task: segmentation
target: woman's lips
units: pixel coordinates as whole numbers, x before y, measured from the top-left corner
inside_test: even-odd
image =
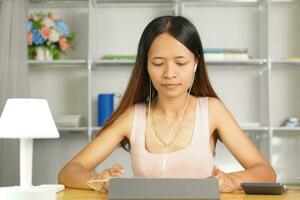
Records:
[[[177,88],[180,84],[162,84],[162,86],[168,89],[173,89]]]

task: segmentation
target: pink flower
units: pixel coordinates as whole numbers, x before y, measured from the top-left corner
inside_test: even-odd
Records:
[[[59,42],[60,49],[65,52],[65,51],[69,50],[71,46],[70,45],[65,37],[60,37]]]
[[[33,37],[33,36],[32,32],[28,32],[27,36],[27,40],[29,45],[32,45]]]
[[[60,18],[54,15],[51,15],[51,19],[55,21],[59,19]]]
[[[50,29],[47,27],[43,26],[40,31],[40,32],[42,36],[44,40],[45,38],[45,40],[49,38],[50,34]]]

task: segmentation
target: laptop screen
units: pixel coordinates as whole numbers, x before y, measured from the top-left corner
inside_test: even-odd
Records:
[[[145,200],[156,199],[163,199],[165,200],[178,199],[218,200],[220,199],[220,195],[218,186],[218,182],[215,178],[203,179],[194,179],[160,178],[114,178],[110,180],[109,197],[110,200],[137,200],[141,199]]]

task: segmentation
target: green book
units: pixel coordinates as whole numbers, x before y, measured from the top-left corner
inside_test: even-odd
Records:
[[[101,57],[101,60],[135,60],[136,58],[136,56],[134,55],[105,55]]]

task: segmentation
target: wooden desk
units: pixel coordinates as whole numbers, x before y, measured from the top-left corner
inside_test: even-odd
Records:
[[[247,200],[278,200],[300,200],[300,186],[296,187],[295,186],[291,186],[286,194],[282,195],[246,195],[242,192],[233,193],[221,194],[221,200],[240,200],[238,199]],[[107,195],[102,193],[93,191],[86,190],[68,189],[68,188],[63,191],[57,194],[57,200],[107,200]]]

